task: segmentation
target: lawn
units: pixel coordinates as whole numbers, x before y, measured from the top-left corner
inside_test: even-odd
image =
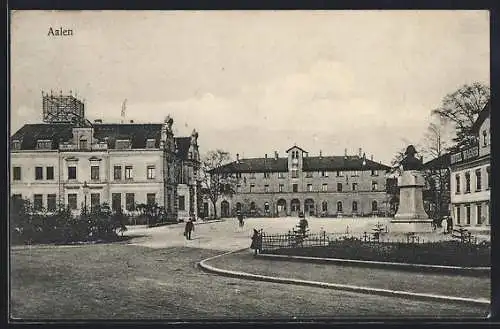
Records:
[[[32,248],[12,251],[10,263],[11,275],[11,317],[26,320],[64,319],[68,320],[105,319],[252,319],[288,319],[349,317],[358,319],[362,317],[458,317],[462,316],[483,317],[488,310],[483,307],[470,306],[375,296],[317,288],[233,279],[205,273],[194,267],[197,261],[221,253],[215,250],[178,247],[162,249],[155,249],[121,244],[109,245],[104,244],[72,247]]]

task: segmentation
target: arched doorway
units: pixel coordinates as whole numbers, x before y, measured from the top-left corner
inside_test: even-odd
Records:
[[[256,206],[255,202],[252,201],[250,204],[250,214],[251,216],[255,216],[256,214]]]
[[[277,203],[277,216],[279,217],[283,217],[287,215],[286,202],[287,201],[283,199],[279,199]]]
[[[341,201],[338,201],[337,204],[337,213],[342,213],[343,211],[343,205]]]
[[[323,217],[328,215],[328,203],[327,201],[323,201],[322,204],[322,215]]]
[[[221,202],[221,216],[222,218],[226,218],[230,216],[230,213],[229,202],[225,200]]]
[[[358,203],[357,201],[353,201],[352,204],[352,212],[354,215],[358,213]]]
[[[300,201],[297,199],[292,199],[291,202],[291,216],[298,216],[300,212]]]
[[[269,202],[265,202],[264,205],[264,210],[265,216],[269,216],[271,215],[270,206]]]
[[[376,214],[378,211],[378,206],[377,201],[374,200],[372,203],[372,213]]]
[[[304,203],[304,205],[305,213],[310,215],[311,216],[315,215],[315,207],[314,200],[312,199],[306,199]]]

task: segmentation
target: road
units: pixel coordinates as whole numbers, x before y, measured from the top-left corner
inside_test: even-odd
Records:
[[[392,318],[425,317],[435,318],[450,317],[484,317],[488,310],[483,307],[388,297],[292,285],[234,279],[202,272],[195,266],[198,261],[227,251],[248,247],[252,228],[263,228],[269,232],[282,232],[292,228],[296,221],[291,219],[250,219],[243,230],[238,227],[236,220],[196,225],[194,239],[187,242],[182,234],[183,224],[155,228],[133,227],[126,234],[142,237],[135,238],[128,244],[92,245],[70,248],[36,248],[11,251],[11,316],[25,320],[48,319],[155,319],[159,320],[178,319],[281,319],[285,320],[335,318]],[[314,228],[325,223],[317,222],[310,225]]]

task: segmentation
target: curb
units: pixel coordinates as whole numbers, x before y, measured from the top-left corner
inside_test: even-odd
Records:
[[[375,295],[379,295],[391,297],[410,298],[421,300],[437,301],[442,302],[451,302],[470,305],[489,306],[491,301],[484,299],[477,299],[458,297],[421,293],[417,293],[359,286],[338,284],[296,279],[260,275],[237,271],[226,270],[214,267],[205,263],[209,261],[230,254],[249,249],[245,248],[235,251],[231,251],[205,259],[197,263],[198,267],[207,272],[235,278],[260,281],[277,283],[290,284],[323,288]]]
[[[268,254],[262,253],[264,254],[258,254],[257,257],[265,258],[283,261],[294,261],[314,263],[325,263],[343,265],[362,266],[376,268],[391,268],[408,271],[422,271],[435,272],[459,275],[463,275],[484,276],[489,277],[491,274],[491,267],[468,267],[446,266],[434,265],[418,264],[374,261],[368,261],[349,259],[326,258],[302,256],[282,255]]]

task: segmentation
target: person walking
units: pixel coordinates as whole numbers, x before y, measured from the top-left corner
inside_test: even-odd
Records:
[[[187,240],[191,240],[191,234],[194,230],[194,224],[191,218],[186,222],[185,228],[185,232],[184,234]]]
[[[260,252],[262,245],[262,236],[255,228],[254,230],[252,238],[251,236],[252,242],[250,248],[254,250],[254,255],[257,255],[258,252]]]
[[[443,234],[446,234],[448,231],[448,221],[446,217],[445,216],[442,220],[441,225],[443,232]]]

